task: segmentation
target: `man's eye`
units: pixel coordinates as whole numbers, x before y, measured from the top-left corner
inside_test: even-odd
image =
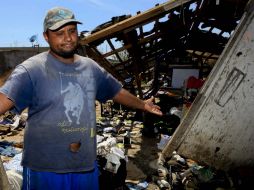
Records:
[[[74,29],[69,31],[71,32],[69,33],[76,33],[76,30]]]
[[[63,35],[63,32],[57,32],[56,35],[59,36]]]

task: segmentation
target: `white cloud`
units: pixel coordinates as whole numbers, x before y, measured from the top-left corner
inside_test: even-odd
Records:
[[[104,6],[106,5],[101,1],[99,0],[88,0],[89,2],[97,6],[101,6],[99,7]]]
[[[122,7],[118,7],[113,4],[116,4],[111,1],[107,1],[105,4],[105,1],[97,0],[88,0],[88,2],[89,2],[95,6],[99,9],[101,9],[103,11],[112,12],[114,14],[120,14],[122,11],[123,15],[125,11],[120,8]]]

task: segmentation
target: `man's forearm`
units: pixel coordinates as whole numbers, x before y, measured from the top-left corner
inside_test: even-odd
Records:
[[[1,115],[3,114],[14,106],[13,102],[5,95],[1,93],[0,94],[0,115]]]
[[[125,89],[121,89],[118,93],[113,99],[113,101],[114,101],[121,104],[132,108],[144,110],[145,108],[144,109],[145,105],[145,102],[142,100],[133,95],[126,90]]]
[[[160,111],[160,107],[156,105],[153,103],[154,97],[152,97],[149,99],[144,101],[138,98],[130,93],[126,90],[125,89],[121,89],[113,99],[116,102],[132,108],[139,109],[144,111],[148,111],[148,112],[161,116],[164,114]]]

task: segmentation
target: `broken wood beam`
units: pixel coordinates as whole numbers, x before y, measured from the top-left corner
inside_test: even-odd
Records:
[[[168,11],[174,8],[184,4],[192,0],[180,0],[178,1],[169,1],[165,3],[164,3],[137,15],[131,17],[118,23],[108,27],[104,29],[94,33],[88,36],[83,39],[81,39],[80,44],[83,45],[89,44],[89,43],[99,39],[107,37],[110,35],[128,28],[134,27],[140,23],[144,23],[148,20],[155,17],[167,12]]]

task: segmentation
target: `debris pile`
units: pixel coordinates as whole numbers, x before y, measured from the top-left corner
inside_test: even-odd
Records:
[[[175,152],[174,151],[171,157],[164,160],[159,160],[161,152],[170,140],[173,133],[170,129],[175,124],[163,119],[159,122],[155,121],[153,127],[158,129],[156,133],[152,136],[147,137],[145,128],[147,127],[143,122],[135,120],[135,112],[116,112],[113,114],[106,108],[103,117],[97,117],[97,160],[100,172],[99,181],[101,190],[140,190],[144,189],[151,190],[159,189],[168,190],[233,190],[248,189],[246,185],[251,185],[254,178],[253,168],[240,168],[236,170],[227,172],[218,170],[210,166],[200,164],[189,158],[185,158]],[[22,167],[20,164],[22,156],[22,142],[11,142],[6,139],[17,132],[22,132],[25,126],[26,114],[22,115],[17,115],[10,113],[6,113],[1,120],[1,126],[9,130],[1,130],[0,152],[3,163],[5,169],[10,183],[18,189],[21,187],[22,179]],[[180,110],[175,107],[171,107],[168,111],[171,115],[181,116]],[[134,172],[137,176],[132,175],[130,169],[138,168]],[[140,145],[148,140],[151,144]],[[139,169],[141,174],[137,173]],[[130,167],[131,165],[136,167]]]
[[[13,113],[14,112],[8,111],[3,115],[1,116],[0,121],[0,134],[3,139],[5,136],[5,135],[9,136],[14,135],[19,131],[20,131],[25,127],[25,123],[27,118],[27,113],[25,112],[24,111],[21,115]]]

